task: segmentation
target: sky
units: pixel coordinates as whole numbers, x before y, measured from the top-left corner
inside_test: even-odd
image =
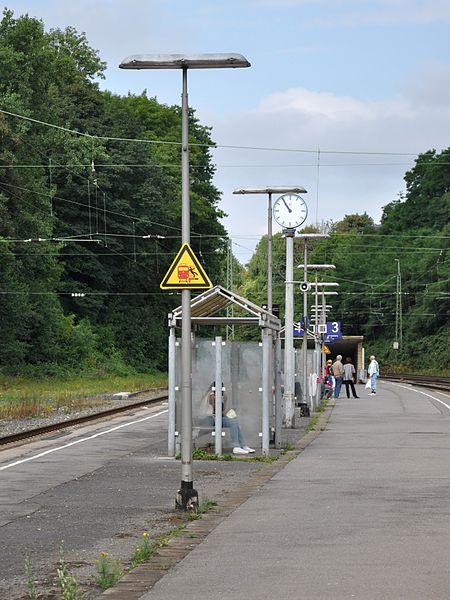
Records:
[[[75,0],[15,0],[6,5],[13,9],[16,17],[26,13],[43,20],[46,28],[73,26],[79,32],[85,32],[90,44],[107,64],[106,78],[99,86],[119,94],[140,93],[146,88],[148,95],[170,105],[180,103],[181,79],[179,71],[125,71],[117,68],[122,59],[132,54],[224,52],[242,53],[251,63],[251,68],[189,71],[188,81],[189,105],[195,109],[202,124],[212,126],[212,137],[219,147],[212,153],[216,167],[215,184],[223,194],[220,207],[228,215],[223,222],[233,240],[233,252],[242,263],[248,261],[258,241],[267,230],[267,196],[232,196],[235,188],[300,185],[307,189],[308,225],[341,219],[348,214],[367,212],[378,223],[384,206],[405,191],[403,175],[414,165],[415,156],[432,148],[439,151],[450,146],[450,2],[446,0],[195,0]],[[219,146],[238,146],[242,148],[223,148]]]

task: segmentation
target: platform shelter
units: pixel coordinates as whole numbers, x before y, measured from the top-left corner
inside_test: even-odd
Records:
[[[279,413],[281,409],[280,359],[275,342],[280,330],[280,320],[271,313],[231,291],[218,285],[191,299],[192,341],[192,388],[193,442],[196,447],[204,447],[213,443],[216,455],[222,455],[222,448],[232,448],[230,433],[225,426],[222,430],[222,419],[217,419],[212,423],[205,412],[207,395],[212,388],[215,392],[217,408],[224,404],[226,412],[232,408],[235,413],[247,445],[262,449],[263,455],[268,455],[271,431],[276,421],[281,422]],[[181,362],[181,345],[177,337],[177,330],[181,326],[182,314],[181,305],[169,314],[169,379],[168,452],[170,457],[176,454],[179,426],[181,422],[181,392],[180,388]],[[250,325],[260,329],[260,341],[239,342],[225,339],[219,335],[211,336],[209,327]]]

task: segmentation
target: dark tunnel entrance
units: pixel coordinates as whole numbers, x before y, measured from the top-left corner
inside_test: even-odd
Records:
[[[360,372],[364,369],[363,342],[363,336],[344,336],[340,339],[326,344],[332,354],[327,355],[327,358],[330,358],[334,361],[337,355],[342,355],[342,362],[344,363],[347,357],[351,358],[358,375],[358,379],[361,379]]]

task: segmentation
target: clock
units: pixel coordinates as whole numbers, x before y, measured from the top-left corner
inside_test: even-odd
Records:
[[[288,193],[281,196],[274,202],[273,213],[274,218],[279,225],[286,229],[294,229],[303,224],[307,217],[307,206],[303,198],[297,194]]]

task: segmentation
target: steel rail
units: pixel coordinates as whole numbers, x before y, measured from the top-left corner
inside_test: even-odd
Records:
[[[420,387],[426,387],[437,390],[450,392],[450,377],[403,374],[384,374],[379,378],[389,381],[395,381],[409,384]]]
[[[40,427],[35,428],[0,437],[0,446],[2,446],[24,440],[34,438],[47,433],[53,432],[98,420],[104,419],[106,417],[114,416],[137,408],[151,404],[155,404],[168,398],[167,393],[163,395],[148,399],[140,400],[132,403],[109,409],[85,415],[64,421],[54,423]]]

